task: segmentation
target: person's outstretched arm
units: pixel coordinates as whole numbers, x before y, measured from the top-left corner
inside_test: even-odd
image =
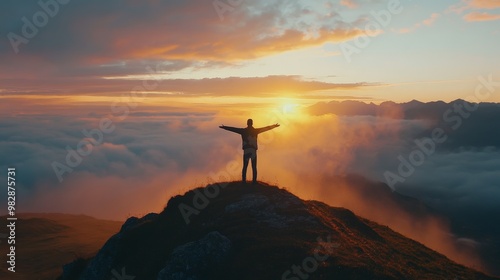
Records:
[[[256,129],[258,133],[260,133],[265,132],[280,126],[277,122],[276,124],[260,128],[258,128]]]
[[[229,127],[229,126],[222,125],[218,127],[220,127],[220,128],[236,133],[241,134],[243,130],[242,128]]]

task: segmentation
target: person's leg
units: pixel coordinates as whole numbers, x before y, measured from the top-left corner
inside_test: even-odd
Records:
[[[244,153],[243,156],[243,160],[242,177],[242,182],[246,182],[246,177],[247,169],[250,157],[249,158],[248,154]]]
[[[252,165],[253,179],[253,181],[254,185],[257,181],[257,153],[256,150],[253,154],[252,159],[251,157],[252,161]]]

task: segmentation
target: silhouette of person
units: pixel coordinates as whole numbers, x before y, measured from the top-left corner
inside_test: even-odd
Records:
[[[252,181],[255,185],[257,181],[257,153],[258,147],[257,140],[258,134],[265,132],[280,126],[279,124],[276,124],[260,128],[253,128],[253,119],[247,119],[247,128],[238,128],[221,125],[220,128],[236,133],[240,134],[242,138],[243,160],[242,177],[242,181],[246,184],[246,176],[249,159],[252,163]]]

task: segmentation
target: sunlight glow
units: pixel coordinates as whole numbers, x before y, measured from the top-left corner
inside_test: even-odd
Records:
[[[282,109],[283,113],[288,114],[292,114],[296,112],[296,108],[299,106],[296,104],[284,104],[282,107]]]
[[[279,109],[282,114],[289,115],[295,115],[298,113],[300,104],[301,103],[299,100],[295,100],[291,98],[287,98],[281,100]]]

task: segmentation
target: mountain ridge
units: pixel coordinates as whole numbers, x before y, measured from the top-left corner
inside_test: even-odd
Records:
[[[417,242],[400,235],[387,227],[357,216],[345,208],[332,207],[319,201],[303,200],[283,189],[263,183],[255,185],[245,185],[239,182],[227,182],[208,185],[171,198],[161,214],[151,213],[141,218],[129,218],[123,225],[119,233],[110,238],[93,259],[78,260],[64,267],[64,272],[60,279],[110,279],[114,276],[125,274],[138,279],[307,279],[365,279],[469,279],[497,279],[458,264]]]

